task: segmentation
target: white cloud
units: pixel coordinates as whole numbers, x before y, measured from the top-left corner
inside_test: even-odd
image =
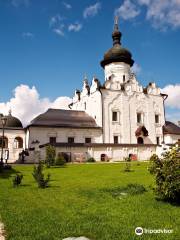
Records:
[[[22,35],[23,38],[33,38],[34,36],[34,34],[30,32],[23,32]]]
[[[161,89],[162,94],[163,93],[168,94],[168,98],[166,99],[165,104],[167,107],[180,109],[180,84],[175,84],[177,85],[168,85]],[[180,110],[178,110],[179,111],[180,113]]]
[[[138,0],[138,3],[141,5],[146,4],[144,5],[149,5],[151,1],[152,0]]]
[[[64,31],[63,33],[64,25],[63,24],[57,28],[54,28],[53,31],[54,32],[58,35],[60,36],[64,36]]]
[[[84,18],[93,17],[99,13],[97,12],[101,9],[101,5],[98,1],[97,3],[86,8],[85,9],[83,13],[83,16]]]
[[[26,125],[35,117],[41,113],[45,112],[48,108],[68,109],[68,104],[70,104],[72,100],[68,97],[58,97],[55,101],[51,101],[47,98],[40,98],[39,94],[35,87],[30,88],[29,86],[25,85],[18,85],[13,92],[14,95],[8,102],[4,103],[0,102],[0,109],[1,113],[5,114],[9,113],[8,112],[10,108],[12,110],[12,114],[17,117],[22,121],[24,125]]]
[[[180,27],[180,0],[138,0],[140,4],[144,5],[147,7],[147,11],[146,16],[147,20],[151,21],[153,26],[154,27],[161,30],[167,30],[168,27],[176,28]]]
[[[121,6],[119,8],[115,9],[115,15],[116,15],[124,19],[125,20],[131,19],[134,18],[140,14],[140,11],[136,5],[129,0],[125,0]]]
[[[132,68],[131,68],[134,73],[138,75],[141,71],[142,70],[140,66],[141,65],[139,65],[136,63],[134,63]]]
[[[169,27],[174,27],[172,28],[180,27],[180,1],[176,0],[163,0],[165,1],[159,0],[151,0],[147,6],[147,19],[151,21],[154,27],[160,29],[165,30]]]
[[[18,6],[23,5],[27,7],[28,7],[30,3],[30,0],[11,0],[11,4],[15,7],[20,7]]]
[[[180,0],[139,0],[135,1],[129,0],[124,0],[123,4],[119,7],[120,8],[115,9],[115,14],[123,18],[124,20],[133,19],[137,16],[142,12],[142,7],[144,7],[143,9],[145,10],[146,20],[150,21],[153,27],[160,30],[168,30],[166,29],[171,28],[175,29],[180,27]]]
[[[71,9],[72,7],[69,3],[65,2],[62,2],[62,3],[65,7],[67,9]]]
[[[56,15],[50,18],[49,25],[53,32],[60,36],[64,36],[65,35],[64,32],[64,28],[65,26],[63,22],[64,18],[59,14]]]
[[[77,32],[81,30],[82,28],[82,24],[78,23],[74,23],[76,24],[71,24],[68,26],[68,30],[71,31]]]
[[[57,24],[61,23],[64,18],[59,14],[56,15],[51,17],[49,22],[49,26],[52,27]]]

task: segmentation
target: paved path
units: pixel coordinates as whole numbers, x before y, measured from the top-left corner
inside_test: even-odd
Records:
[[[4,226],[1,222],[0,224],[0,240],[5,240],[4,233]]]

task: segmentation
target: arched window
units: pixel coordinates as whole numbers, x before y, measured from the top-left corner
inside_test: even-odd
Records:
[[[142,137],[138,137],[137,139],[137,143],[140,144],[144,144],[144,141]]]
[[[23,148],[23,139],[20,137],[16,137],[14,140],[14,148],[19,149],[19,148]]]
[[[3,145],[3,148],[8,148],[8,138],[4,136],[4,139],[1,135],[0,138],[0,147],[2,148]]]

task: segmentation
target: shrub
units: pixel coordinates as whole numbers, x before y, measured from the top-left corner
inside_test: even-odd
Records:
[[[60,155],[56,157],[55,161],[55,165],[58,166],[63,166],[67,163],[66,162],[63,156]]]
[[[12,168],[12,166],[8,164],[5,165],[4,162],[2,165],[0,162],[0,172],[3,172],[5,170],[11,170]]]
[[[154,189],[157,196],[161,199],[167,200],[173,202],[179,202],[180,200],[180,159],[178,155],[178,148],[174,148],[168,152],[165,153],[162,159],[160,159],[157,155],[153,155],[150,160],[150,164],[149,169],[150,173],[155,175],[156,185],[155,189]]]
[[[47,146],[46,147],[46,156],[45,163],[48,168],[50,168],[53,164],[54,166],[56,153],[55,147],[54,147],[50,145],[49,145]]]
[[[23,175],[21,174],[17,174],[13,177],[12,181],[13,183],[13,187],[17,187],[21,184],[23,177]]]
[[[0,161],[0,173],[2,173],[4,168],[3,169],[3,165]]]
[[[126,172],[130,172],[131,170],[131,159],[132,158],[129,157],[125,158],[125,160],[126,164],[125,162],[125,167],[124,171]]]
[[[45,179],[45,177],[43,171],[43,166],[42,162],[39,162],[37,166],[34,166],[34,169],[32,174],[35,180],[38,184],[38,187],[41,188],[45,188],[49,186],[48,184],[49,184],[50,179],[50,175],[49,173]]]
[[[158,156],[155,154],[153,154],[150,159],[149,166],[149,168],[148,168],[151,174],[155,174],[157,170],[157,168],[161,168],[163,164],[162,161],[163,160],[160,160]]]
[[[87,159],[87,162],[92,163],[97,161],[92,157],[91,157]]]

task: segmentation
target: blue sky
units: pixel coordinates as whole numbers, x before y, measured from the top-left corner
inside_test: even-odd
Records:
[[[12,107],[12,98],[16,98],[17,88],[22,86],[22,91],[28,90],[36,93],[38,101],[54,103],[60,96],[67,96],[72,97],[76,88],[81,89],[84,74],[86,74],[91,82],[93,75],[96,75],[103,84],[104,78],[103,70],[98,63],[102,60],[104,52],[112,46],[111,34],[113,27],[113,20],[115,14],[119,16],[119,23],[122,34],[122,45],[126,47],[130,50],[137,65],[135,65],[139,81],[145,86],[151,81],[155,81],[160,88],[165,88],[168,93],[175,92],[176,98],[172,97],[168,102],[167,113],[175,120],[180,119],[180,106],[177,102],[180,97],[180,70],[179,66],[180,50],[180,2],[176,0],[163,1],[159,0],[110,0],[93,1],[91,0],[70,0],[66,1],[56,0],[0,0],[0,79],[1,83],[0,94],[0,106],[3,112],[6,107]],[[23,114],[14,113],[20,116]],[[35,89],[31,88],[35,85]]]

